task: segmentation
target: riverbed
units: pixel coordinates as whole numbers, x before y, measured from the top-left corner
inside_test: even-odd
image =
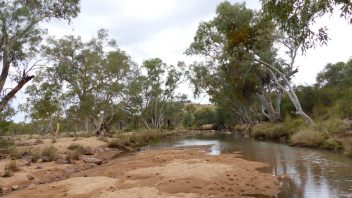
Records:
[[[191,146],[198,145],[210,145],[209,155],[217,155],[225,153],[229,153],[238,152],[244,159],[254,161],[267,163],[270,167],[262,168],[261,171],[277,176],[280,182],[280,192],[279,197],[286,198],[295,197],[303,197],[312,198],[317,197],[321,198],[344,197],[352,197],[352,159],[336,152],[288,146],[288,145],[270,142],[262,142],[249,139],[243,139],[241,135],[227,134],[220,134],[216,135],[202,135],[191,137],[170,137],[156,142],[143,148],[145,150],[152,150],[160,148],[171,147]]]

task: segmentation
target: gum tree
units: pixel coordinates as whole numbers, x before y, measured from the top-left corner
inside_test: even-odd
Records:
[[[45,30],[39,26],[40,23],[49,21],[55,18],[69,21],[73,18],[77,16],[80,10],[79,5],[79,0],[0,0],[0,63],[1,67],[0,82],[0,112],[4,110],[11,99],[15,97],[16,93],[34,77],[33,70],[39,64],[38,59],[39,50],[38,47],[42,40]],[[15,87],[7,87],[10,81],[15,83]]]

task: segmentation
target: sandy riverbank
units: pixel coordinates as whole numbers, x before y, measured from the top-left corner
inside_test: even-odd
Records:
[[[207,155],[207,147],[186,147],[188,148],[167,149],[139,152],[126,156],[111,160],[104,164],[89,169],[71,173],[68,178],[62,180],[44,184],[38,184],[30,185],[24,189],[15,191],[6,195],[5,197],[95,197],[119,197],[123,198],[128,197],[229,197],[257,197],[274,196],[279,192],[278,179],[270,174],[259,172],[258,169],[267,165],[266,164],[244,160],[237,154],[222,154],[218,156]]]

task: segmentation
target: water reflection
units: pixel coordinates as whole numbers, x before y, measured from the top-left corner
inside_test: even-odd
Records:
[[[307,197],[312,198],[317,197],[321,198],[342,197],[352,197],[352,160],[340,154],[324,151],[320,151],[311,149],[291,147],[281,144],[266,142],[259,142],[252,140],[243,140],[241,136],[231,135],[217,135],[215,136],[200,136],[184,138],[176,137],[163,140],[147,147],[144,149],[149,149],[157,147],[173,147],[197,145],[212,145],[209,154],[213,155],[217,155],[221,153],[232,152],[240,152],[245,159],[268,163],[269,167],[263,168],[262,171],[269,172],[279,177],[281,187],[281,192],[279,197],[295,197],[293,198]]]

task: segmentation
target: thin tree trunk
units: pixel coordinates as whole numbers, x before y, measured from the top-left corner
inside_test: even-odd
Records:
[[[89,125],[89,119],[87,115],[85,118],[85,129],[86,133],[89,133],[90,132]]]
[[[274,79],[276,84],[282,91],[287,93],[296,110],[295,114],[300,116],[303,117],[306,122],[311,124],[314,125],[314,121],[304,112],[302,108],[299,100],[292,86],[290,81],[287,79],[285,75],[273,66],[265,62],[258,59],[255,59],[255,62],[256,61],[264,66],[272,75]],[[275,75],[276,72],[282,79],[283,79],[286,84],[286,85],[288,88],[288,90],[280,83]]]

